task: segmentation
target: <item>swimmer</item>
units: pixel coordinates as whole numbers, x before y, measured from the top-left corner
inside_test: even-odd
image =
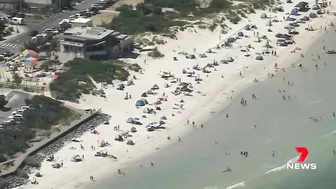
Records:
[[[256,123],[253,123],[253,128],[257,128]]]

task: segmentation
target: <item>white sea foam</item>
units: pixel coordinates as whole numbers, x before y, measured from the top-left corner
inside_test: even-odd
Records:
[[[245,182],[241,182],[239,183],[238,183],[234,185],[228,187],[225,189],[229,189],[240,188],[245,187]]]
[[[288,161],[287,162],[287,163],[278,167],[276,167],[266,172],[265,174],[268,174],[278,172],[286,169],[286,164],[293,163],[297,161],[299,157],[298,155],[297,157],[293,158]]]
[[[323,138],[323,139],[336,134],[336,130],[332,132],[333,133],[328,134],[321,138]]]
[[[207,186],[203,189],[220,189],[218,187],[212,186]]]

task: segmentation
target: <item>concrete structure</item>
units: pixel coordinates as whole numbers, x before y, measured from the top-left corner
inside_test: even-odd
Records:
[[[66,54],[73,54],[79,58],[99,59],[108,58],[116,58],[121,57],[125,53],[133,51],[134,47],[134,41],[132,36],[125,35],[113,30],[109,30],[102,27],[89,27],[83,28],[79,27],[75,27],[68,30],[64,32],[64,38],[59,41],[59,49],[61,53]]]
[[[86,18],[78,18],[72,21],[71,22],[71,26],[72,28],[77,27],[92,27],[93,24],[92,19]]]
[[[40,150],[44,148],[50,144],[56,141],[67,134],[74,130],[75,128],[79,127],[84,123],[88,121],[96,116],[100,113],[100,110],[96,111],[92,110],[94,111],[88,112],[82,111],[80,117],[69,124],[63,127],[60,127],[60,131],[52,133],[50,136],[37,143],[36,143],[31,147],[27,149],[25,153],[14,159],[9,160],[0,164],[0,166],[5,165],[12,165],[9,169],[1,171],[0,172],[0,177],[3,177],[11,175],[16,173],[17,169],[21,166],[24,160],[29,156],[33,155]]]

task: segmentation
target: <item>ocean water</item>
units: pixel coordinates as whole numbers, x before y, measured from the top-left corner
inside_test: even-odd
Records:
[[[336,109],[336,90],[335,85],[336,55],[327,55],[322,49],[322,39],[328,49],[336,48],[335,32],[329,32],[323,36],[299,62],[308,70],[304,72],[298,68],[290,68],[284,73],[278,73],[276,77],[255,85],[242,93],[225,109],[206,124],[204,128],[195,128],[191,134],[183,138],[181,143],[174,144],[155,154],[124,169],[126,176],[117,176],[117,170],[111,170],[111,176],[105,180],[97,182],[86,187],[90,189],[204,189],[231,189],[235,188],[258,189],[313,189],[317,188],[336,189],[336,161],[336,157],[333,153],[333,149],[336,149],[336,120],[331,116]],[[296,146],[304,146],[308,148],[310,153],[306,161],[317,163],[317,170],[288,170],[283,166],[288,162],[294,162],[298,156],[294,148]],[[248,100],[248,105],[244,107],[239,104],[242,97]],[[249,157],[245,158],[240,155],[241,150],[249,151]],[[313,122],[308,118],[312,116],[318,118],[319,122]],[[222,172],[229,165],[233,172]],[[283,100],[282,95],[291,96],[291,100]],[[257,101],[250,98],[253,93],[257,95]],[[293,81],[294,86],[288,86],[287,80]],[[253,123],[257,124],[257,128],[252,128]],[[229,113],[230,117],[226,118],[225,113]],[[319,69],[315,69],[315,64],[319,65]],[[155,166],[150,166],[150,162],[154,162]],[[286,91],[279,93],[279,88]],[[316,58],[319,53],[321,59]],[[224,155],[227,151],[231,155]],[[140,162],[144,167],[139,167]],[[272,157],[272,151],[276,153]]]

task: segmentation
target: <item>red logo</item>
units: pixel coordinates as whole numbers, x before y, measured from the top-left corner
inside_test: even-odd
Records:
[[[295,147],[296,150],[299,154],[300,152],[300,155],[297,161],[298,162],[304,162],[307,156],[308,156],[308,152],[309,153],[307,148],[305,147]]]

